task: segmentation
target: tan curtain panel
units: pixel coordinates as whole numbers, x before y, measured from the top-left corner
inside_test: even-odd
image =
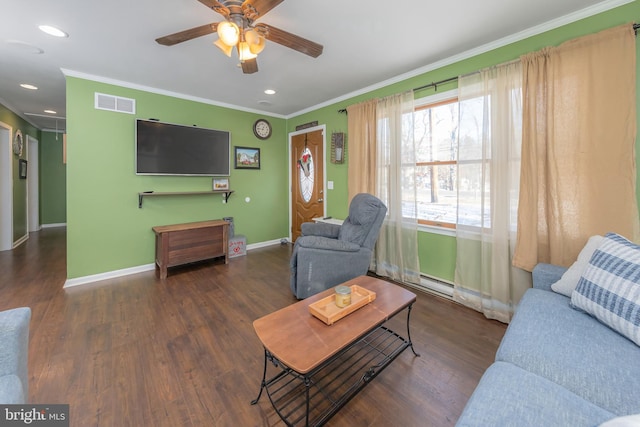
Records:
[[[347,107],[348,119],[349,152],[348,161],[348,194],[350,200],[357,194],[362,192],[372,194],[381,199],[387,207],[387,214],[379,235],[371,266],[375,273],[401,282],[419,284],[420,274],[417,246],[417,217],[415,179],[415,146],[413,136],[413,92],[410,91],[380,99],[374,99]],[[405,211],[402,209],[413,205]]]
[[[522,57],[523,73],[523,133],[517,244],[513,264],[529,271],[540,261],[568,266],[573,262],[590,236],[613,231],[637,242],[640,230],[636,197],[635,141],[636,135],[636,43],[633,27],[629,24],[569,41],[556,48],[548,48]]]
[[[463,215],[459,215],[456,227],[456,262],[453,297],[455,301],[481,312],[488,318],[508,323],[511,319],[520,298],[531,285],[530,274],[512,266],[512,256],[515,247],[519,181],[521,162],[522,74],[520,60],[490,68],[458,79],[459,118],[458,163],[458,183],[458,196],[462,209],[476,208],[481,218],[477,221],[471,221]]]
[[[377,155],[376,134],[376,114],[377,98],[347,107],[348,119],[348,142],[349,146],[348,159],[348,191],[349,201],[358,193],[376,194]]]

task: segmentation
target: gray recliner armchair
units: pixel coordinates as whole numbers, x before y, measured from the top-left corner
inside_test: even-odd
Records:
[[[349,214],[342,225],[323,223],[303,223],[301,229],[303,235],[296,240],[290,263],[291,270],[290,283],[291,290],[298,299],[303,299],[356,277],[367,273],[373,252],[387,209],[383,202],[373,195],[361,193],[355,196],[350,203]]]

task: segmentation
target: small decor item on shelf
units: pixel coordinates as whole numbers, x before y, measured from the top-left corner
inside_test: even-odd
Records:
[[[351,304],[351,288],[348,286],[344,286],[343,285],[335,287],[335,302],[338,307],[343,308]]]
[[[229,188],[229,179],[227,178],[214,178],[213,181],[213,190],[215,191],[228,190]]]

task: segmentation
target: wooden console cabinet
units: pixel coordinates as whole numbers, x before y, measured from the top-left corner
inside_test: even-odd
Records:
[[[156,226],[152,228],[156,235],[156,269],[161,279],[167,278],[167,268],[203,260],[224,256],[226,265],[228,262],[228,222],[223,220],[211,220],[207,221],[161,226]]]

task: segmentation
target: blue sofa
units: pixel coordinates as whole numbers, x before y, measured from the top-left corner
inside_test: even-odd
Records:
[[[27,368],[28,356],[29,326],[32,311],[27,306],[0,312],[0,404],[22,404],[27,403],[28,395],[28,372]]]
[[[560,279],[566,269],[548,264],[538,264],[533,271],[533,287],[525,293],[497,351],[494,363],[487,369],[457,422],[457,426],[537,426],[596,426],[616,418],[640,413],[640,347],[593,317],[569,306],[570,298],[552,291],[551,285]]]

